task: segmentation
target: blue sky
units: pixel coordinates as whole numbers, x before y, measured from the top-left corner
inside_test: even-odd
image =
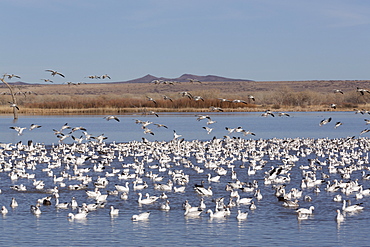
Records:
[[[0,20],[2,32],[1,39],[0,73],[12,73],[20,75],[23,81],[41,83],[42,78],[53,78],[44,69],[53,69],[65,74],[66,78],[54,78],[55,83],[89,81],[85,76],[109,74],[114,82],[134,79],[150,74],[159,77],[175,78],[185,73],[200,75],[215,75],[232,78],[266,81],[295,80],[370,79],[370,1],[360,0],[191,0],[183,1],[171,0],[0,0],[1,15]]]

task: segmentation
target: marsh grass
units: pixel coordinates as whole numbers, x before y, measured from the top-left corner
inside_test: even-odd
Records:
[[[161,87],[145,84],[88,84],[75,87],[70,87],[66,85],[30,85],[24,86],[18,91],[31,90],[36,92],[32,94],[17,94],[17,101],[20,108],[19,114],[44,115],[87,114],[117,114],[134,113],[143,114],[147,111],[164,112],[210,112],[210,106],[220,107],[225,111],[231,112],[242,111],[246,112],[271,110],[278,111],[351,111],[355,108],[370,110],[366,102],[370,102],[370,94],[362,95],[351,88],[360,85],[343,81],[343,85],[338,82],[334,83],[336,87],[347,86],[348,90],[343,94],[335,94],[332,90],[332,82],[320,82],[313,83],[294,82],[286,83],[229,83],[225,82],[219,83],[205,83],[201,85],[188,85],[182,84],[174,86],[165,86]],[[10,95],[0,95],[0,114],[11,114],[13,108],[9,107]],[[180,95],[180,91],[188,91],[194,96],[201,96],[204,100],[195,101]],[[238,99],[248,102],[248,104],[238,103],[222,102],[217,98]],[[146,95],[156,99],[156,104],[146,99]],[[163,99],[163,95],[173,98],[173,102]],[[251,101],[247,95],[253,95],[257,101]],[[334,103],[338,106],[335,110],[329,107]]]

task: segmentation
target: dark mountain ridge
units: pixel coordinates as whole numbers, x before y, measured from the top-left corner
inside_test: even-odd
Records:
[[[193,80],[197,80],[203,82],[209,82],[230,81],[251,81],[253,80],[239,79],[235,79],[223,77],[212,75],[201,76],[189,74],[184,74],[177,78],[156,77],[152,75],[148,74],[143,77],[127,81],[117,82],[113,82],[116,83],[149,83],[155,80],[171,81],[184,82],[189,82],[191,78]]]

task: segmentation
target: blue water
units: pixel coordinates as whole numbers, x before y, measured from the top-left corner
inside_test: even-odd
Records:
[[[186,186],[185,193],[166,192],[171,208],[167,213],[158,209],[165,202],[161,198],[154,204],[140,206],[137,201],[138,197],[130,180],[129,200],[122,200],[119,196],[109,195],[105,207],[89,213],[86,220],[67,220],[68,212],[76,213],[76,209],[56,210],[54,206],[41,206],[42,214],[38,217],[30,213],[30,205],[34,205],[37,199],[50,195],[34,189],[32,179],[20,178],[11,182],[7,171],[0,172],[0,206],[5,205],[10,212],[4,216],[0,216],[1,227],[0,244],[4,246],[130,246],[172,246],[178,245],[199,246],[217,246],[222,245],[243,246],[368,246],[366,233],[370,228],[368,223],[370,203],[367,197],[356,201],[354,194],[342,196],[354,203],[362,202],[365,207],[363,212],[346,216],[345,221],[339,224],[335,221],[336,209],[341,208],[342,204],[332,200],[333,196],[341,192],[331,193],[324,191],[326,184],[320,185],[321,193],[314,193],[312,189],[305,189],[303,195],[312,196],[312,202],[307,202],[300,198],[300,207],[316,206],[313,216],[306,220],[299,221],[294,209],[286,208],[276,199],[272,185],[263,185],[264,174],[270,167],[283,164],[281,159],[270,159],[266,153],[261,159],[268,161],[266,166],[255,175],[248,177],[247,168],[239,167],[244,163],[240,159],[233,162],[240,181],[247,182],[258,181],[263,197],[260,201],[254,200],[258,208],[252,212],[245,204],[231,209],[231,215],[223,219],[211,219],[204,211],[199,218],[185,218],[182,203],[187,199],[192,206],[198,206],[201,197],[194,192],[193,185],[202,181],[208,186],[207,174],[216,175],[215,171],[205,168],[203,163],[198,163],[193,156],[200,151],[194,147],[187,158],[194,164],[205,169],[204,173],[196,173],[193,169],[175,161],[169,162],[170,166],[163,172],[148,167],[158,163],[158,159],[145,164],[145,173],[151,171],[165,177],[161,183],[166,183],[171,177],[167,171],[181,170],[190,175],[190,181]],[[343,138],[355,136],[355,141],[367,143],[367,138],[358,139],[362,130],[366,128],[365,116],[348,112],[315,112],[311,113],[291,113],[291,117],[261,117],[259,113],[225,113],[209,114],[217,123],[208,126],[214,128],[209,136],[202,127],[206,126],[206,120],[196,121],[198,113],[175,114],[160,114],[160,117],[135,115],[118,116],[121,122],[103,120],[103,116],[71,116],[65,117],[23,116],[15,123],[8,117],[1,117],[0,130],[0,143],[16,143],[20,141],[26,144],[28,140],[45,144],[47,156],[50,156],[50,144],[57,145],[58,139],[51,129],[59,129],[66,123],[73,127],[84,126],[91,135],[107,135],[107,147],[110,142],[125,143],[133,141],[141,141],[143,136],[150,141],[170,141],[173,137],[173,129],[184,137],[185,141],[200,140],[208,143],[214,137],[222,139],[228,133],[224,127],[242,127],[255,133],[256,136],[244,136],[239,133],[233,133],[228,136],[255,140],[277,138]],[[216,183],[212,183],[213,197],[204,197],[207,208],[214,210],[216,198],[224,197],[227,205],[231,193],[225,190],[226,184],[231,181],[231,168],[223,166],[229,172]],[[94,203],[93,199],[88,198],[84,190],[69,190],[68,185],[78,185],[79,181],[65,179],[66,187],[59,187],[60,201],[65,203],[75,196],[80,206],[83,202]],[[306,157],[300,157],[291,171],[292,182],[286,184],[287,191],[294,187],[299,188],[302,175],[301,165],[308,165],[307,158],[317,158],[324,162],[328,155],[318,157],[313,153]],[[46,168],[49,164],[40,162],[35,170],[25,170],[46,182],[45,188],[52,188],[57,184],[40,169]],[[132,119],[146,120],[167,125],[168,129],[149,125],[155,135],[145,135],[139,125]],[[128,155],[122,162],[115,157],[105,169],[109,172],[114,168],[122,170],[122,164],[134,163],[134,156]],[[120,180],[115,176],[109,178],[108,187],[99,190],[104,194],[115,189],[114,184],[124,185],[127,180]],[[143,180],[147,182],[149,187],[140,192],[158,196],[163,192],[153,189],[154,182],[142,174]],[[20,136],[9,126],[29,127],[31,123],[42,125],[41,129],[27,130]],[[15,163],[25,159],[27,152],[20,152],[25,155],[12,159],[9,151],[1,150],[5,162]],[[146,211],[152,212],[147,221],[132,222],[131,215]],[[352,181],[357,178],[364,188],[370,188],[369,180],[362,180],[360,171],[355,171],[351,176]],[[91,167],[103,159],[104,154],[95,152],[100,157],[96,160],[89,160],[77,168]],[[236,219],[237,209],[249,212],[248,218],[242,222]],[[9,187],[15,184],[24,184],[28,188],[27,192],[17,192]],[[109,214],[109,205],[120,209],[119,216],[111,218]],[[100,176],[104,176],[105,172],[98,173],[90,170],[87,174],[93,178],[93,182]],[[61,166],[52,170],[58,177],[67,164],[63,162]],[[20,205],[13,210],[8,206],[14,196]],[[247,146],[240,146],[239,152],[244,155],[251,154]],[[320,127],[319,121],[332,116],[332,122]],[[368,144],[362,148],[362,158],[369,152]],[[340,174],[331,174],[328,180],[341,179]],[[252,197],[254,193],[238,192],[243,197]],[[344,124],[334,130],[334,123],[340,121]],[[94,184],[90,182],[87,190],[94,190]],[[72,138],[66,138],[65,143],[73,143]],[[328,174],[327,167],[323,166],[322,172]],[[139,162],[143,160],[144,156],[136,156]],[[80,136],[82,132],[76,131],[73,135]],[[297,154],[297,150],[290,150],[290,154]],[[67,172],[73,175],[73,166]],[[60,152],[58,157],[63,158],[65,154]],[[158,148],[158,152],[165,152],[165,149]],[[78,156],[82,154],[77,152],[72,154]],[[318,171],[318,178],[322,177]],[[244,165],[248,167],[248,161]]]
[[[15,123],[11,117],[0,117],[0,131],[1,135],[0,142],[9,143],[7,142],[15,143],[19,141],[27,142],[29,140],[45,144],[58,143],[58,139],[52,130],[55,129],[59,130],[65,123],[72,127],[82,126],[86,128],[88,133],[96,136],[103,134],[108,137],[107,142],[127,142],[135,140],[141,141],[142,136],[149,140],[168,141],[173,138],[173,129],[186,140],[208,140],[214,137],[221,138],[229,133],[225,129],[225,127],[234,128],[239,126],[246,130],[254,132],[256,136],[247,135],[246,138],[258,139],[297,137],[320,138],[332,138],[354,136],[359,136],[360,132],[367,128],[364,119],[370,118],[370,116],[355,114],[352,112],[298,112],[290,113],[291,117],[261,117],[261,113],[255,112],[250,113],[160,113],[159,117],[138,115],[118,115],[120,122],[112,120],[107,121],[101,116],[21,116]],[[18,136],[16,131],[9,129],[9,127],[14,126],[25,127],[29,128],[31,124],[37,124],[42,125],[42,128],[30,131],[25,129],[22,136]],[[154,135],[144,134],[139,124],[135,124],[135,119],[153,122],[149,127],[154,133]],[[208,115],[217,122],[208,126],[206,120],[197,121],[197,115]],[[331,117],[332,121],[326,125],[319,126],[320,121]],[[213,128],[212,132],[209,135],[202,127],[207,126]],[[242,134],[233,132],[230,136],[241,137],[245,138]],[[162,127],[158,128],[154,123],[158,123],[166,125],[168,129]],[[63,143],[73,143],[72,138],[67,138]],[[82,135],[80,131],[72,134],[77,138]],[[335,129],[334,126],[339,121],[344,124]]]

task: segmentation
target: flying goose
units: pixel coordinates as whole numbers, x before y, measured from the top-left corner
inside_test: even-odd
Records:
[[[65,77],[63,74],[57,71],[48,69],[49,70],[46,70],[44,71],[51,72],[51,74],[52,76],[59,75],[62,77]]]

